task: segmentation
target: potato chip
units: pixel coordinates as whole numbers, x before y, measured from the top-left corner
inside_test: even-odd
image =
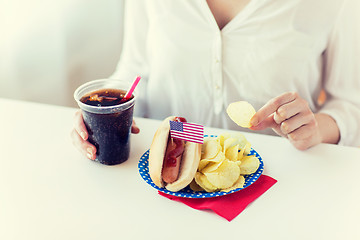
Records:
[[[242,148],[240,152],[238,152],[238,158],[236,159],[241,160],[242,160],[243,157],[248,155],[250,153],[251,147],[251,146],[249,142],[247,142],[245,146]]]
[[[239,145],[241,143],[246,144],[244,143],[248,142],[246,138],[242,133],[238,132],[233,132],[225,134],[227,135],[227,138],[234,138],[238,141]]]
[[[222,148],[223,151],[224,142],[225,140],[225,136],[223,135],[219,135],[217,138],[217,140]]]
[[[232,186],[238,179],[240,175],[240,169],[238,165],[234,162],[225,159],[223,162],[216,171],[208,173],[204,173],[210,184],[217,188],[222,189],[228,188]]]
[[[228,138],[236,139],[236,142],[233,142],[232,145],[239,144],[239,148],[240,150],[244,148],[245,148],[247,153],[246,154],[244,153],[246,155],[250,152],[249,150],[251,149],[251,145],[250,143],[242,133],[236,132],[230,132],[232,133],[227,133],[225,139]]]
[[[194,192],[203,191],[203,187],[202,189],[196,182],[194,178],[193,181],[189,184],[190,190],[191,188]]]
[[[231,147],[227,149],[225,153],[225,157],[231,161],[237,161],[238,157],[238,152],[239,146],[238,144],[236,145]]]
[[[244,155],[248,156],[246,155],[250,154],[251,148],[251,144],[249,143],[247,143],[245,147]]]
[[[215,139],[207,141],[205,146],[204,147],[204,152],[201,157],[203,159],[210,159],[215,158],[218,153],[219,152],[221,151],[221,147],[219,143],[215,140],[217,139]]]
[[[239,102],[234,102],[229,104],[226,111],[228,115],[231,119],[233,121],[238,125],[245,128],[250,128],[251,126],[250,121],[253,116],[256,112],[252,105],[249,103],[245,101],[237,101]]]
[[[240,176],[236,182],[229,188],[227,188],[220,191],[228,192],[235,189],[239,188],[243,188],[243,187],[245,183],[245,178],[242,176]]]
[[[204,159],[200,160],[198,168],[198,171],[200,171],[208,165],[209,161],[207,159]]]
[[[224,144],[225,139],[231,138],[230,137],[230,133],[228,132],[226,132],[222,134],[217,137],[217,138],[218,141],[223,148]]]
[[[219,161],[221,162],[209,162],[209,164],[204,168],[203,168],[201,172],[204,173],[209,173],[217,170],[222,163],[224,161]]]
[[[238,155],[237,160],[240,161],[241,161],[244,156],[244,154],[245,148],[241,149],[238,153]]]
[[[203,143],[201,147],[202,147],[201,152],[202,154],[207,150],[205,149],[208,141],[212,140],[212,138],[208,137],[204,138],[204,139]]]
[[[239,149],[247,148],[247,147],[251,148],[251,146],[250,142],[246,139],[244,135],[240,134],[242,135],[238,135],[237,140],[238,138]]]
[[[246,156],[250,153],[251,145],[247,140],[244,135],[238,132],[228,132],[220,135],[216,138],[211,137],[204,139],[204,143],[202,147],[202,153],[200,162],[194,180],[190,185],[190,188],[194,191],[199,191],[204,190],[208,192],[221,191],[230,191],[234,189],[243,187],[245,179],[242,175],[250,174],[259,167],[256,162],[257,158],[253,159],[254,156]],[[246,160],[245,164],[242,162]]]
[[[208,159],[209,161],[214,162],[219,162],[223,161],[226,157],[225,158],[225,153],[224,153],[221,151],[219,151],[215,158],[211,159]]]
[[[238,160],[237,162],[236,160],[236,163],[239,167],[239,169],[242,162]]]
[[[256,172],[259,167],[260,163],[259,159],[255,156],[244,156],[242,160],[242,162],[240,166],[240,171],[242,175],[248,175],[253,173]]]
[[[237,139],[235,138],[230,137],[230,138],[225,139],[224,141],[223,152],[225,153],[227,149],[231,147],[236,145],[237,143]]]
[[[203,189],[208,192],[213,192],[217,190],[217,188],[210,183],[204,174],[197,172],[195,175],[195,182]]]

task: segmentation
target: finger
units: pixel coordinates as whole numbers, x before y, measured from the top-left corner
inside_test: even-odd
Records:
[[[274,132],[283,137],[287,138],[287,136],[281,132],[280,127],[280,125],[279,125],[275,122],[273,118],[273,114],[266,119],[260,123],[256,126],[253,126],[249,128],[252,130],[263,130],[267,128],[272,128]]]
[[[287,138],[287,135],[281,132],[283,131],[280,130],[280,126],[278,124],[276,127],[272,128],[274,132],[280,136],[285,137],[283,138]]]
[[[78,134],[83,140],[87,140],[88,136],[88,133],[85,124],[83,120],[83,116],[82,115],[81,110],[80,110],[76,112],[74,118],[74,128]]]
[[[288,138],[293,142],[300,141],[307,139],[312,136],[317,137],[316,130],[317,126],[317,122],[315,120],[310,122],[309,123],[298,128],[292,132],[288,134]]]
[[[261,121],[258,125],[254,126],[251,126],[250,129],[253,130],[263,130],[267,128],[275,128],[277,125],[275,121],[274,122],[273,114],[272,114],[265,119],[266,120]]]
[[[140,131],[139,127],[137,126],[135,121],[133,119],[133,122],[131,128],[131,133],[136,134],[138,134]]]
[[[305,112],[302,112],[284,121],[280,124],[280,129],[284,134],[288,134],[294,131],[304,125],[308,124],[312,121],[315,121],[315,118],[313,114],[309,111],[309,113]]]
[[[92,160],[94,160],[96,156],[96,147],[87,141],[83,140],[74,128],[71,133],[71,137],[73,142],[73,145],[84,155],[88,158]]]
[[[299,150],[303,150],[302,151],[307,149],[311,147],[314,144],[310,144],[311,139],[309,138],[310,139],[306,139],[298,141],[294,141],[290,140],[290,141],[293,145],[293,146]]]
[[[131,133],[136,134],[138,134],[140,131],[140,129],[136,126],[133,125],[131,128]]]
[[[273,130],[276,134],[285,138],[287,138],[286,134],[282,133],[282,131],[280,129],[280,125],[276,123],[273,117],[274,114],[271,114],[268,118],[263,121],[256,126],[253,126],[249,128],[252,130],[263,130],[267,128],[272,128]]]
[[[265,120],[268,116],[277,111],[278,108],[284,104],[285,104],[294,100],[298,97],[298,94],[294,92],[288,92],[274,98],[266,103],[262,108],[258,110],[252,118],[250,123],[254,126],[258,125],[261,122]]]
[[[296,99],[279,107],[275,113],[274,115],[274,119],[277,124],[280,124],[287,119],[288,119],[294,116],[308,108],[307,102],[304,100],[300,98],[296,98]]]
[[[308,137],[301,140],[294,141],[290,139],[289,139],[292,144],[299,150],[306,150],[315,145],[321,142],[321,141],[317,140],[319,139],[311,135],[311,136]]]

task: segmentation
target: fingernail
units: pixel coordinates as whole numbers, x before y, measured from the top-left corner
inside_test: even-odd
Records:
[[[92,152],[92,148],[88,147],[90,148],[87,148],[87,152],[92,155],[93,151]]]
[[[86,133],[85,132],[81,132],[80,134],[84,141],[85,139],[86,141]]]
[[[93,153],[92,148],[87,148],[87,156],[89,159],[93,159]]]

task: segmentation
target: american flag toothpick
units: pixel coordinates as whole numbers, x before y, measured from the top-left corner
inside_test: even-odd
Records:
[[[175,138],[187,141],[191,141],[191,142],[203,144],[204,136],[204,128],[202,125],[191,123],[186,122],[182,122],[170,121],[170,133],[172,138]]]

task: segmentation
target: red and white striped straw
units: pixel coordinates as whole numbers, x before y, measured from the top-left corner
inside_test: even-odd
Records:
[[[141,78],[140,76],[137,76],[132,85],[125,95],[124,98],[125,99],[127,99],[131,97],[133,92],[138,84]]]

